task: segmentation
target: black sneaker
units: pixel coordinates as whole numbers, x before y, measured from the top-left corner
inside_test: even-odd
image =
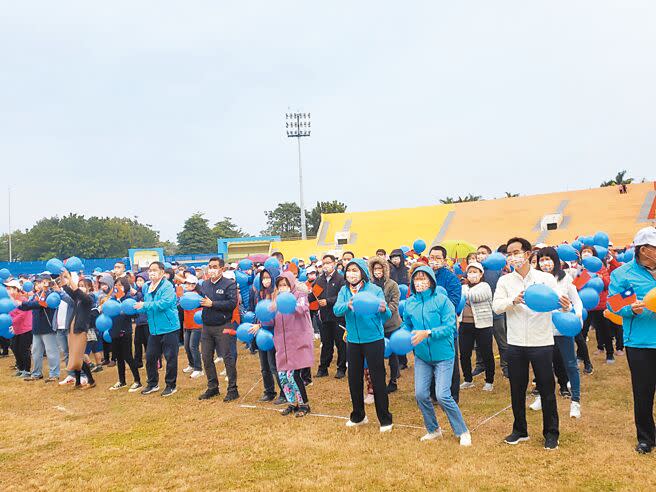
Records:
[[[531,396],[539,396],[540,394],[538,389],[536,388],[538,387],[534,387],[530,392]]]
[[[286,416],[292,414],[290,413],[295,413],[298,409],[298,407],[292,405],[288,405],[285,409],[280,412],[282,416]]]
[[[570,390],[566,387],[565,388],[561,388],[559,392],[561,397],[571,399],[572,395]]]
[[[547,436],[545,439],[544,448],[547,450],[554,450],[558,449],[559,442],[557,437],[553,436]]]
[[[399,366],[399,370],[404,370],[408,369],[408,365],[407,364],[403,364]]]
[[[343,379],[346,375],[344,371],[342,371],[338,370],[335,375],[335,379]]]
[[[390,382],[387,386],[387,393],[389,394],[397,391],[398,390],[397,383],[392,381],[390,381]]]
[[[297,410],[295,414],[295,417],[300,418],[298,417],[303,417],[309,413],[310,413],[310,409],[309,405],[300,405]]]
[[[509,372],[507,367],[503,367],[505,368],[502,368],[503,377],[506,377],[504,378],[509,379]]]
[[[583,371],[584,374],[588,375],[592,375],[594,371],[593,367],[591,363],[587,363],[589,364],[585,364]]]
[[[652,446],[644,442],[639,442],[635,449],[637,453],[642,454],[646,454],[651,453],[652,449]]]
[[[316,378],[328,377],[328,371],[319,369],[315,375]]]
[[[239,398],[239,395],[238,391],[234,390],[236,391],[228,391],[225,397],[224,396],[223,402],[229,402],[235,400]]]
[[[269,402],[273,401],[276,398],[274,393],[274,395],[263,394],[262,397],[260,397],[258,401],[261,402]]]
[[[481,374],[485,372],[485,368],[484,367],[476,366],[472,372],[472,377],[474,377]]]
[[[504,442],[511,445],[515,445],[521,442],[527,441],[529,440],[529,436],[527,435],[523,435],[517,432],[513,431],[511,434],[504,439]]]
[[[275,405],[279,405],[286,404],[287,402],[286,398],[282,395],[280,395],[277,399],[273,401],[274,406]]]
[[[163,392],[161,394],[162,397],[167,397],[172,395],[176,393],[177,392],[177,388],[175,387],[171,387],[167,386]]]
[[[142,395],[146,395],[159,391],[159,386],[148,386],[142,390],[141,393]]]
[[[210,390],[208,389],[197,398],[200,400],[206,400],[214,397],[219,395],[219,390]]]

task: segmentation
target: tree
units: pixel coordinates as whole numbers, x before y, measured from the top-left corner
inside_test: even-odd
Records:
[[[451,197],[447,197],[443,199],[439,199],[442,204],[447,204],[460,203],[478,201],[482,199],[482,196],[474,195],[470,193],[464,197],[458,196],[458,198],[454,199]]]
[[[277,235],[283,238],[297,238],[301,236],[300,206],[293,202],[284,202],[278,204],[274,210],[263,212],[267,218],[267,228],[260,232],[264,235]]]
[[[190,254],[207,253],[211,251],[215,251],[217,247],[216,240],[208,225],[208,221],[201,212],[196,212],[185,221],[182,231],[177,235],[179,252],[181,254]]]
[[[634,178],[625,178],[627,171],[623,170],[618,172],[615,178],[608,181],[605,181],[601,183],[600,187],[606,187],[618,185],[626,185],[632,183],[634,180]]]
[[[344,213],[348,207],[345,204],[336,200],[329,202],[317,202],[314,208],[310,212],[306,212],[307,232],[308,236],[316,236],[321,222],[321,214],[336,213]]]
[[[224,217],[223,220],[216,222],[213,228],[212,227],[212,232],[216,238],[228,238],[245,237],[247,234],[233,222],[231,217]]]
[[[506,198],[517,197],[519,196],[519,193],[514,193],[514,194],[510,192],[505,192]]]

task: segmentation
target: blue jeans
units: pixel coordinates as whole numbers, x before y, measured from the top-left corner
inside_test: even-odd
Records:
[[[554,339],[561,356],[571,385],[572,401],[580,402],[580,375],[577,360],[574,341],[574,337],[559,336],[555,336]]]
[[[202,371],[202,364],[200,351],[201,329],[196,329],[190,330],[184,329],[184,346],[189,364],[195,371]]]
[[[45,350],[48,362],[50,378],[59,378],[60,372],[60,358],[59,349],[55,332],[38,335],[33,333],[32,350],[32,359],[33,369],[31,375],[34,377],[41,377],[43,374],[43,354]]]
[[[438,403],[444,411],[456,436],[460,436],[468,431],[459,407],[451,395],[451,386],[454,363],[453,359],[436,362],[425,362],[416,356],[415,361],[415,397],[423,417],[425,426],[429,433],[435,432],[439,427],[430,395],[430,388],[433,377],[435,381],[435,391]]]

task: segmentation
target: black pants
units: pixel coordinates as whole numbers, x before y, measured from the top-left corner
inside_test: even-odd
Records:
[[[149,332],[149,328],[147,324],[141,324],[135,326],[134,341],[134,357],[136,364],[137,368],[143,367],[143,355],[147,349],[148,339],[150,334]]]
[[[603,310],[598,310],[594,311],[589,311],[588,316],[583,325],[583,330],[587,335],[590,325],[594,326],[597,342],[597,346],[599,350],[605,350],[607,359],[613,359],[614,355],[613,342],[612,344],[610,321],[603,316]]]
[[[473,382],[471,360],[473,348],[475,342],[480,351],[485,369],[485,381],[490,384],[494,383],[495,366],[492,348],[493,330],[492,326],[480,329],[475,327],[474,323],[461,323],[459,333],[460,359],[464,380],[467,382]]]
[[[272,397],[276,395],[275,382],[280,390],[280,396],[284,396],[277,369],[275,357],[275,348],[266,352],[258,349],[258,352],[265,395]]]
[[[140,383],[140,375],[132,354],[132,338],[131,333],[122,333],[121,336],[112,339],[113,349],[116,356],[119,380],[122,384],[126,384],[125,377],[125,364],[127,364],[131,371],[135,382]]]
[[[511,395],[512,408],[514,417],[513,431],[528,436],[526,417],[526,395],[529,379],[529,363],[532,367],[537,386],[541,396],[543,419],[543,436],[559,437],[559,423],[555,390],[555,383],[553,373],[553,346],[531,347],[508,345],[507,355]]]
[[[178,341],[179,337],[178,330],[175,331],[163,334],[155,335],[151,333],[149,337],[146,355],[147,385],[151,387],[157,386],[159,381],[159,377],[157,365],[160,358],[163,355],[166,361],[165,383],[167,387],[176,388],[179,344]]]
[[[398,379],[400,376],[400,367],[399,356],[395,354],[391,354],[388,360],[390,371],[390,383],[396,384]],[[385,338],[389,339],[393,333],[399,330],[401,328],[397,328],[391,332],[385,334]]]
[[[569,382],[569,378],[567,374],[566,366],[565,365],[557,343],[555,343],[553,347],[553,368],[558,384],[562,390],[567,389],[567,383]]]
[[[611,340],[611,344],[614,338],[615,344],[615,349],[619,351],[624,349],[623,336],[623,325],[618,325],[609,320],[608,319],[609,324]]]
[[[0,352],[4,355],[8,355],[9,350],[10,346],[10,339],[4,337],[0,337]]]
[[[588,349],[586,341],[589,327],[588,325],[588,329],[583,329],[575,338],[576,345],[577,349],[577,358],[582,360],[585,366],[591,366],[591,362]]]
[[[656,445],[656,432],[653,413],[654,409],[654,399],[656,387],[656,349],[642,348],[626,347],[626,352],[630,370],[634,403],[634,416],[638,442],[645,443],[652,447]]]
[[[312,368],[308,367],[300,370],[300,375],[305,385],[308,385],[312,383],[312,378],[311,369]]]
[[[376,412],[380,425],[384,426],[392,424],[392,415],[389,411],[389,401],[386,389],[386,380],[384,354],[384,339],[362,344],[347,343],[348,373],[348,381],[353,410],[350,416],[352,422],[360,422],[365,418],[364,389],[364,362],[366,358],[373,387]]]
[[[208,390],[212,391],[219,389],[218,379],[214,359],[214,353],[217,352],[224,362],[228,379],[228,384],[227,393],[233,393],[238,391],[236,361],[235,355],[236,351],[232,349],[232,345],[236,343],[236,338],[231,335],[223,333],[224,329],[230,329],[232,325],[226,324],[221,326],[215,326],[203,325],[201,335],[201,345],[202,361],[207,379],[208,385]]]
[[[321,349],[319,371],[326,371],[332,362],[335,345],[337,348],[337,371],[346,372],[346,344],[343,339],[344,334],[344,330],[340,327],[336,321],[322,321],[320,328],[320,334],[322,345]]]
[[[14,336],[11,340],[11,348],[15,357],[17,370],[22,371],[31,371],[31,354],[30,349],[32,342],[32,331],[29,332]]]

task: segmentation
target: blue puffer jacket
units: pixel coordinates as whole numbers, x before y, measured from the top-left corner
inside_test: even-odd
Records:
[[[425,265],[418,268],[413,272],[410,285],[413,295],[407,300],[404,315],[404,322],[409,330],[431,330],[431,336],[416,346],[414,350],[415,356],[426,362],[435,362],[452,359],[455,355],[456,320],[455,309],[447,296],[436,291],[436,280],[433,270]],[[424,292],[416,293],[414,286],[414,278],[420,270],[429,276],[432,286]]]
[[[333,311],[337,317],[344,317],[346,322],[347,342],[352,343],[361,344],[368,343],[380,340],[384,338],[384,323],[391,318],[392,313],[387,306],[385,312],[378,311],[373,315],[365,316],[357,314],[348,307],[349,302],[353,296],[348,283],[340,289]],[[360,268],[364,284],[358,292],[368,292],[380,299],[384,303],[385,299],[383,290],[369,281],[368,267],[366,262],[361,259],[353,259],[347,264],[346,268],[352,264],[356,264]]]
[[[175,331],[180,329],[180,324],[177,307],[177,299],[174,286],[170,281],[163,279],[153,293],[148,291],[152,282],[147,282],[143,287],[144,301],[144,305],[141,311],[146,311],[150,333],[152,335],[160,335]]]
[[[449,299],[455,308],[460,303],[462,292],[462,286],[457,276],[446,267],[442,267],[435,271],[433,277],[437,286],[443,287],[447,292]]]
[[[617,314],[621,315],[623,319],[624,345],[628,347],[641,348],[656,348],[656,313],[646,309],[640,315],[636,315],[629,306],[624,306]],[[609,297],[626,291],[631,288],[635,291],[638,300],[642,300],[650,290],[656,288],[656,279],[642,266],[634,260],[612,271],[611,280],[608,292]]]

